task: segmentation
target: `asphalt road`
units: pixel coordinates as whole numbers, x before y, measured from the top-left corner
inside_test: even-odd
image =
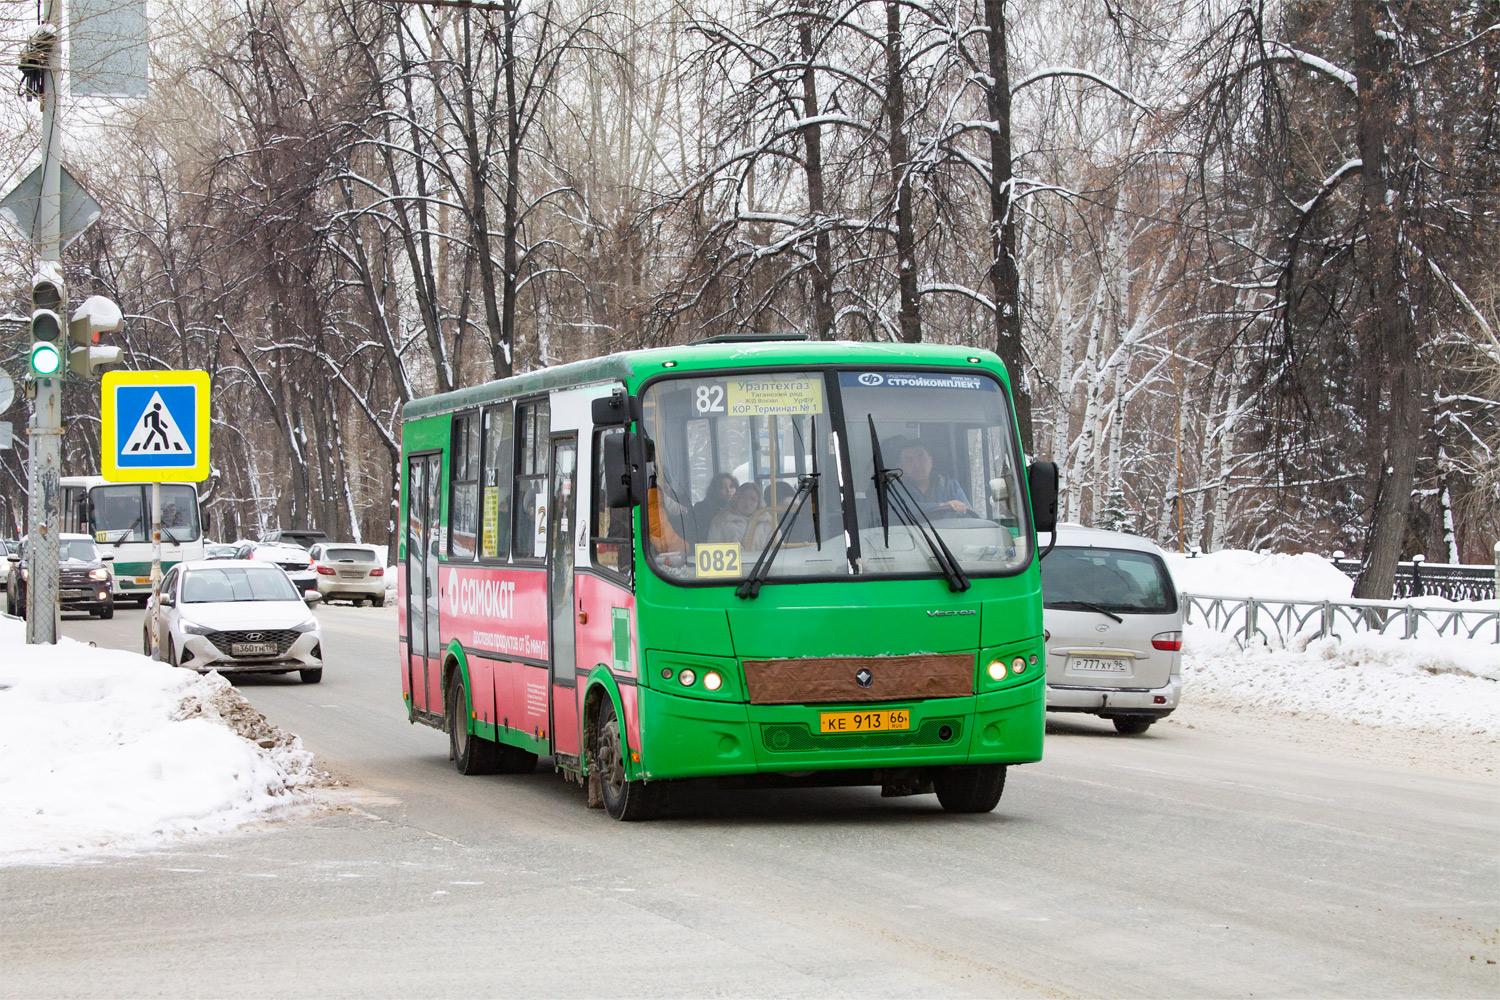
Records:
[[[158,853],[59,866],[0,869],[0,995],[458,995],[1447,996],[1500,996],[1500,820],[1496,782],[1332,757],[1279,740],[1158,725],[1144,737],[1122,738],[1097,719],[1061,720],[1050,726],[1044,763],[1013,769],[999,810],[976,818],[944,815],[932,797],[881,800],[878,789],[691,793],[665,821],[623,825],[585,808],[582,793],[544,768],[529,777],[460,777],[448,762],[444,735],[405,723],[394,656],[394,612],[331,606],[320,610],[329,662],[322,685],[302,686],[293,678],[240,681],[242,691],[276,723],[301,735],[325,766],[350,783],[348,809]],[[112,623],[66,621],[64,634],[133,649],[139,646],[140,612],[122,611]]]

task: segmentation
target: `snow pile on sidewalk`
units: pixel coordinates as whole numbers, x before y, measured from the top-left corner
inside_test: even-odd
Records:
[[[99,850],[140,849],[190,835],[215,833],[315,803],[313,789],[326,781],[297,739],[273,727],[222,677],[172,668],[136,654],[96,648],[66,639],[54,646],[25,646],[23,623],[0,618],[0,649],[6,650],[0,669],[0,862],[53,860]]]
[[[1477,675],[1495,670],[1500,663],[1500,647],[1463,639],[1404,639],[1376,633],[1359,633],[1343,638],[1316,639],[1281,650],[1253,643],[1243,651],[1234,637],[1198,624],[1188,625],[1184,646],[1185,700],[1269,710],[1285,714],[1448,732],[1500,737],[1500,684]]]
[[[1344,600],[1351,597],[1354,581],[1328,560],[1316,554],[1260,554],[1244,550],[1222,550],[1214,553],[1190,557],[1174,553],[1166,553],[1169,570],[1179,591],[1196,595],[1231,597],[1278,598],[1290,600]]]

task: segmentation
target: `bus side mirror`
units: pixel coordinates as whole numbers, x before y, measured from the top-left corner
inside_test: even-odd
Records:
[[[632,507],[638,503],[634,486],[637,477],[632,474],[633,457],[632,453],[640,449],[638,436],[625,433],[603,435],[601,441],[604,475],[605,500],[608,507],[615,509]]]
[[[624,426],[630,422],[632,409],[630,399],[622,389],[616,388],[610,396],[594,399],[591,404],[593,425],[597,427]]]
[[[211,512],[207,511],[201,512],[202,530],[205,535],[212,531],[213,519]]]
[[[1035,530],[1039,533],[1055,531],[1057,520],[1057,510],[1059,490],[1059,476],[1057,464],[1049,461],[1034,461],[1028,466],[1027,477]]]

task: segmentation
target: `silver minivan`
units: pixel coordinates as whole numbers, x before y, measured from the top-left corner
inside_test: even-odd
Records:
[[[1149,540],[1128,534],[1060,523],[1055,546],[1041,563],[1046,653],[1047,711],[1091,713],[1112,721],[1120,734],[1138,735],[1177,708],[1182,690],[1181,663],[1183,617],[1181,602],[1160,549]]]

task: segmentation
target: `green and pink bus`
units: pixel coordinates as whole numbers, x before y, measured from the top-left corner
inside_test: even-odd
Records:
[[[654,816],[671,789],[683,783],[877,785],[891,795],[934,793],[949,812],[986,812],[998,805],[1008,765],[1040,760],[1044,725],[1044,650],[1036,536],[1054,525],[1058,475],[1052,462],[1024,463],[1004,367],[995,355],[963,347],[826,342],[745,335],[583,361],[413,401],[404,410],[400,542],[400,673],[409,719],[447,731],[456,765],[464,774],[530,771],[542,755],[616,819]]]

